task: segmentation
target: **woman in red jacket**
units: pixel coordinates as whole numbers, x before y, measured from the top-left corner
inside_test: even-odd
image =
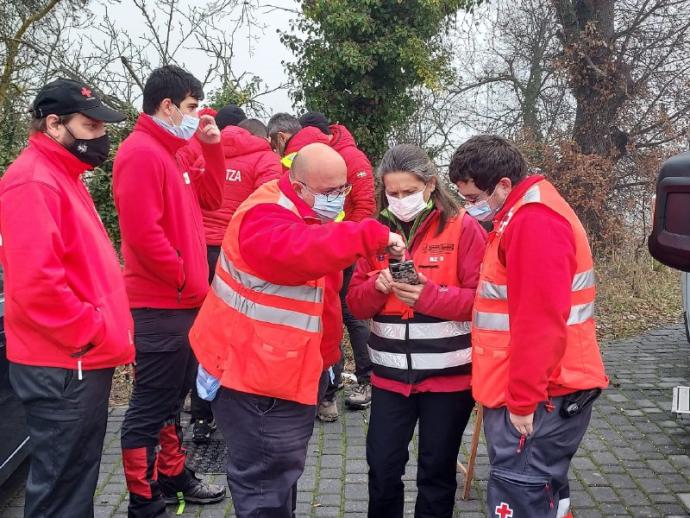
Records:
[[[415,426],[419,425],[416,517],[440,518],[452,516],[456,486],[456,461],[463,433],[474,405],[470,390],[471,368],[470,322],[473,302],[486,241],[486,232],[455,203],[441,184],[434,164],[423,150],[414,145],[397,145],[385,154],[378,171],[382,184],[379,200],[380,220],[405,238],[416,273],[402,280],[393,272],[397,268],[383,256],[359,260],[347,296],[347,304],[356,318],[371,319],[370,355],[374,368],[372,377],[373,395],[367,442],[367,459],[369,466],[369,518],[403,517],[404,487],[401,479],[408,459],[408,448]]]

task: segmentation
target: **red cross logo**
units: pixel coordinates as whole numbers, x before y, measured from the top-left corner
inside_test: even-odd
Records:
[[[81,90],[81,94],[86,97],[91,97],[92,95],[92,91],[87,87],[83,87]]]
[[[496,507],[495,512],[496,516],[498,516],[501,518],[509,518],[513,517],[513,511],[506,502],[501,502],[501,505]]]

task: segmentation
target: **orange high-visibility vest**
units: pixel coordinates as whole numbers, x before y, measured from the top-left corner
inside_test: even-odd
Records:
[[[470,321],[450,321],[422,314],[412,309],[391,293],[380,313],[373,317],[370,324],[369,352],[375,375],[409,384],[418,383],[429,377],[448,375],[471,374],[471,362]],[[439,286],[458,286],[458,248],[461,237],[465,210],[461,210],[459,215],[449,219],[443,231],[436,235],[438,224],[429,226],[424,234],[415,238],[411,253],[416,270]],[[388,261],[378,261],[374,268],[378,270],[388,267]]]
[[[511,341],[508,302],[507,271],[499,257],[499,247],[503,234],[518,210],[529,203],[542,203],[562,216],[570,223],[574,234],[576,250],[576,273],[572,281],[571,309],[567,324],[567,333],[565,353],[560,363],[551,374],[550,383],[575,391],[598,387],[605,388],[608,384],[597,340],[594,317],[595,281],[592,256],[585,230],[575,213],[550,182],[543,180],[528,189],[522,198],[509,210],[490,235],[481,271],[475,302],[472,327],[473,367],[473,395],[476,401],[489,408],[496,408],[506,404],[505,395],[509,379],[509,369],[511,350]],[[540,268],[536,257],[535,268]],[[519,344],[524,347],[530,344]]]
[[[266,281],[245,262],[239,252],[238,236],[243,219],[248,211],[258,204],[277,204],[299,215],[298,208],[280,191],[277,180],[265,184],[256,190],[236,211],[225,234],[214,280],[208,295],[190,332],[190,342],[198,360],[210,374],[220,379],[221,385],[239,391],[294,401],[310,405],[316,404],[318,383],[323,367],[320,346],[323,330],[322,321],[325,278],[317,279],[298,286],[277,285]]]

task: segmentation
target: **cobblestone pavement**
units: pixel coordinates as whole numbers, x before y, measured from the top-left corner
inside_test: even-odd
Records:
[[[604,354],[612,385],[596,403],[590,428],[572,466],[571,475],[572,500],[576,518],[623,516],[650,517],[688,516],[690,505],[690,420],[677,420],[670,412],[672,386],[690,384],[689,346],[680,325],[654,331],[634,339],[606,344]],[[367,502],[365,443],[367,413],[343,410],[337,423],[316,424],[310,445],[306,470],[299,484],[298,517],[365,517]],[[119,433],[125,408],[116,407],[111,410],[96,500],[96,517],[126,517],[127,498],[120,458]],[[470,501],[457,501],[455,516],[470,517],[486,516],[483,500],[488,472],[486,450],[482,442],[479,452],[476,476]],[[14,480],[15,489],[0,502],[0,517],[9,518],[22,516],[23,494],[21,480]],[[188,505],[183,515],[205,518],[234,516],[229,498],[222,503],[204,507]],[[406,514],[412,515],[415,496],[415,462],[411,460],[405,476],[406,492]],[[470,441],[471,422],[464,439],[463,453]],[[211,481],[224,483],[224,476],[208,476]]]

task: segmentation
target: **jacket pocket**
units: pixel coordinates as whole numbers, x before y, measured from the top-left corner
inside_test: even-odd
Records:
[[[498,506],[504,502],[510,502],[514,516],[547,516],[552,513],[555,506],[552,487],[551,479],[545,476],[510,471],[494,467],[491,471],[487,491],[487,498],[489,506]]]
[[[270,329],[257,326],[256,331],[256,340],[251,348],[247,360],[246,376],[244,382],[247,386],[256,389],[258,393],[291,400],[299,389],[303,370],[308,363],[306,355],[310,338],[302,334],[281,329]]]

